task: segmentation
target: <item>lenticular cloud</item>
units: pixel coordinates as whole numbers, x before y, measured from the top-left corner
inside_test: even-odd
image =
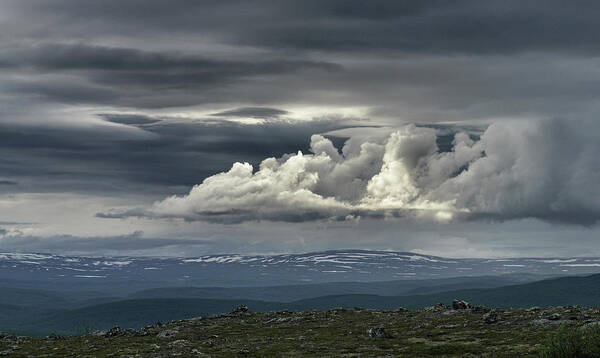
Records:
[[[280,158],[266,158],[257,169],[246,163],[235,163],[230,170],[207,178],[184,196],[172,196],[155,203],[149,208],[123,214],[140,216],[164,217],[231,223],[254,220],[292,221],[357,219],[361,217],[391,218],[400,216],[442,221],[479,218],[514,219],[532,217],[548,220],[588,224],[596,222],[600,216],[600,167],[598,157],[600,143],[598,135],[585,124],[556,120],[543,121],[500,123],[490,125],[480,138],[473,138],[464,132],[456,132],[450,151],[440,151],[436,143],[437,133],[435,129],[409,125],[395,130],[383,138],[352,138],[347,141],[340,153],[328,139],[320,135],[312,135],[309,153],[288,154]]]

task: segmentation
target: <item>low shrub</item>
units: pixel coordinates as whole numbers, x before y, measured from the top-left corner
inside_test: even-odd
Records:
[[[600,325],[596,324],[582,327],[577,327],[561,326],[560,329],[547,337],[540,352],[539,358],[596,358],[600,357]]]

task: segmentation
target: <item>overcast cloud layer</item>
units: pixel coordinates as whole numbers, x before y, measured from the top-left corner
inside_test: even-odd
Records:
[[[212,251],[272,251],[346,247],[410,249],[425,252],[452,246],[464,256],[464,239],[486,256],[500,241],[523,240],[527,245],[508,244],[501,255],[523,255],[525,248],[560,255],[560,241],[571,234],[581,240],[581,254],[595,248],[600,212],[599,175],[600,3],[592,1],[385,1],[309,0],[211,1],[107,0],[99,2],[72,0],[8,0],[0,2],[0,249],[34,251],[79,248],[80,252],[136,252],[178,246],[172,254],[186,253],[185,246]],[[370,242],[346,233],[349,228],[374,239]],[[283,244],[298,237],[307,245]],[[413,244],[418,238],[430,244],[420,247]],[[306,226],[324,226],[307,234]],[[502,239],[489,233],[499,231],[506,233]],[[423,233],[428,224],[437,229]],[[561,238],[553,235],[560,226]]]

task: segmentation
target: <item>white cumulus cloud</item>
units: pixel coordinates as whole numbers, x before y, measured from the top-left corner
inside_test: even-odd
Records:
[[[346,142],[340,153],[328,139],[320,135],[312,135],[310,153],[289,154],[279,158],[266,158],[257,169],[246,163],[235,163],[230,170],[210,177],[192,188],[187,195],[169,197],[147,208],[103,215],[108,216],[147,216],[232,223],[250,220],[292,221],[357,219],[362,216],[377,217],[411,216],[435,220],[447,220],[485,217],[504,219],[531,217],[554,221],[590,224],[600,219],[600,163],[597,155],[600,149],[600,139],[593,122],[549,120],[539,121],[500,122],[490,125],[478,139],[460,131],[455,134],[450,151],[440,151],[437,144],[438,134],[436,129],[409,125],[399,128],[382,138],[352,138]]]

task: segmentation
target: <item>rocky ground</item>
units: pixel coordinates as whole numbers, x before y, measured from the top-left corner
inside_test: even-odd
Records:
[[[576,326],[600,322],[600,310],[595,308],[565,307],[495,310],[483,307],[475,307],[463,301],[456,301],[450,306],[440,304],[418,311],[409,311],[401,308],[393,311],[379,311],[356,308],[324,311],[253,313],[243,306],[228,314],[195,318],[163,324],[159,323],[136,330],[115,328],[86,335],[66,337],[51,335],[45,338],[34,338],[0,334],[0,356],[21,357],[265,357],[536,357],[544,338],[563,324]]]

